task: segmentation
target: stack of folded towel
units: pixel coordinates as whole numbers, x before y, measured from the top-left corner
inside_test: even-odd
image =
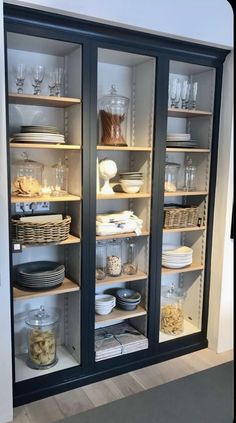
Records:
[[[141,235],[142,232],[143,220],[134,215],[133,211],[123,211],[123,212],[104,214],[97,214],[96,219],[96,235],[103,236],[123,233],[134,232],[138,235]]]

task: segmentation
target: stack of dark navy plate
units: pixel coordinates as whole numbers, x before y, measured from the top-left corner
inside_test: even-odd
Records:
[[[46,261],[39,261],[35,262],[21,264],[16,267],[17,286],[18,286],[24,289],[35,290],[44,290],[51,289],[57,287],[62,284],[65,277],[65,266],[61,264],[56,262]]]

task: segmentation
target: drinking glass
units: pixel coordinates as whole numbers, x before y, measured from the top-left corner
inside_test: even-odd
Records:
[[[170,83],[170,97],[171,103],[170,107],[176,107],[175,104],[176,106],[176,102],[177,88],[178,80],[177,78],[173,78]]]
[[[55,91],[54,91],[56,83],[56,81],[55,72],[51,71],[50,73],[49,71],[49,77],[48,81],[49,93],[50,96],[54,96],[55,95]]]
[[[41,93],[41,85],[44,77],[45,71],[45,70],[44,66],[40,65],[36,65],[36,66],[31,68],[31,81],[32,85],[34,88],[34,95],[40,95]]]
[[[61,87],[63,83],[64,69],[61,67],[57,67],[55,71],[55,94],[56,96],[60,96],[61,94]]]
[[[192,109],[196,109],[196,102],[198,87],[198,82],[192,82],[191,87],[191,107]]]
[[[181,93],[181,83],[179,80],[177,81],[176,90],[175,107],[175,108],[179,108],[179,104]]]
[[[18,94],[22,94],[23,93],[24,79],[25,81],[26,68],[25,64],[20,63],[15,66],[13,72],[14,70],[15,81],[16,79],[17,92]]]
[[[181,107],[182,109],[186,109],[187,108],[188,94],[189,86],[189,82],[186,80],[185,79],[182,83],[181,92]]]

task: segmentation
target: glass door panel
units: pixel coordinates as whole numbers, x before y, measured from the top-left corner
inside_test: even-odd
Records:
[[[96,281],[95,314],[95,352],[97,361],[148,348],[147,325],[149,315],[148,304],[149,282],[149,244],[151,229],[152,174],[153,158],[153,130],[155,83],[155,59],[147,56],[105,49],[98,49],[98,80],[97,105],[98,125],[97,158],[96,245]]]
[[[12,262],[13,307],[14,319],[15,378],[16,382],[40,376],[80,364],[80,299],[81,279],[80,274],[81,240],[81,196],[82,192],[81,159],[81,72],[82,50],[80,45],[8,32],[7,37],[8,84],[9,94],[8,122],[10,159],[12,243],[13,247]],[[41,325],[28,325],[28,338],[26,322],[29,312],[42,307],[51,315],[58,314],[57,331],[53,331],[48,321]]]
[[[179,337],[199,332],[202,328],[202,320],[206,247],[206,239],[211,149],[215,75],[214,69],[193,64],[171,61],[170,65],[169,84],[168,122],[167,131],[165,173],[163,241],[162,262],[161,296],[160,319],[160,343]]]

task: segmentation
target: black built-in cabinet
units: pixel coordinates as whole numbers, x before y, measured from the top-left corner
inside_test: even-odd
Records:
[[[7,4],[4,8],[6,65],[6,87],[9,182],[10,257],[11,275],[13,371],[14,383],[14,405],[16,406],[156,363],[207,347],[207,329],[214,203],[223,63],[228,51],[212,47],[96,23]],[[69,194],[59,197],[41,196],[30,198],[30,202],[49,202],[49,210],[42,213],[60,213],[71,216],[70,236],[66,241],[34,245],[21,243],[21,252],[17,252],[11,223],[17,212],[17,203],[29,203],[29,198],[12,194],[12,162],[22,157],[24,151],[30,159],[43,163],[44,169],[65,158],[69,168]],[[60,317],[58,336],[58,364],[46,370],[35,370],[28,367],[25,361],[27,346],[24,320],[27,312],[41,305],[58,309]],[[98,113],[98,99],[107,94],[112,84],[116,85],[119,94],[128,97],[130,101],[127,119],[127,148],[101,146]],[[66,278],[57,290],[30,292],[17,288],[16,265],[36,260],[53,260],[65,264]],[[117,278],[109,276],[102,280],[96,280],[96,245],[104,245],[106,249],[115,238],[125,251],[128,239],[134,241],[138,272],[133,275],[122,274]],[[139,193],[132,194],[117,192],[113,195],[98,193],[97,162],[104,158],[115,160],[119,172],[138,171],[144,174],[144,183]],[[128,353],[122,345],[119,354],[98,359],[94,346],[96,333],[108,333],[124,321],[146,338],[139,350]],[[143,222],[141,234],[96,235],[96,214],[132,210]],[[95,314],[95,295],[114,291],[119,288],[131,288],[141,293],[141,302],[135,310],[127,311],[116,307],[110,314],[103,316]],[[184,330],[170,334],[161,320],[162,296],[164,290],[176,286],[185,293],[183,310]],[[66,137],[66,144],[28,143],[13,137],[23,125],[49,125],[57,127]],[[162,249],[168,244],[187,246],[193,250],[192,263],[186,267],[162,267]],[[181,208],[192,206],[198,213],[197,223],[163,227],[164,214],[171,202]],[[181,100],[171,107],[171,94],[175,83],[182,87],[185,80],[192,88],[195,81],[198,86],[196,108],[181,108]],[[48,75],[55,67],[64,67],[65,76],[61,97],[49,96]],[[40,96],[34,96],[29,74],[31,67],[37,64],[44,64],[46,71]],[[165,183],[165,162],[180,164],[178,184],[172,191]],[[196,168],[196,182],[193,191],[184,190],[183,167],[189,159]],[[17,94],[13,68],[19,63],[25,63],[27,68],[23,94]],[[191,134],[192,149],[185,144],[176,147],[165,142],[174,134]],[[118,335],[113,337],[118,346],[122,342]],[[103,345],[106,340],[102,335],[97,345]]]

